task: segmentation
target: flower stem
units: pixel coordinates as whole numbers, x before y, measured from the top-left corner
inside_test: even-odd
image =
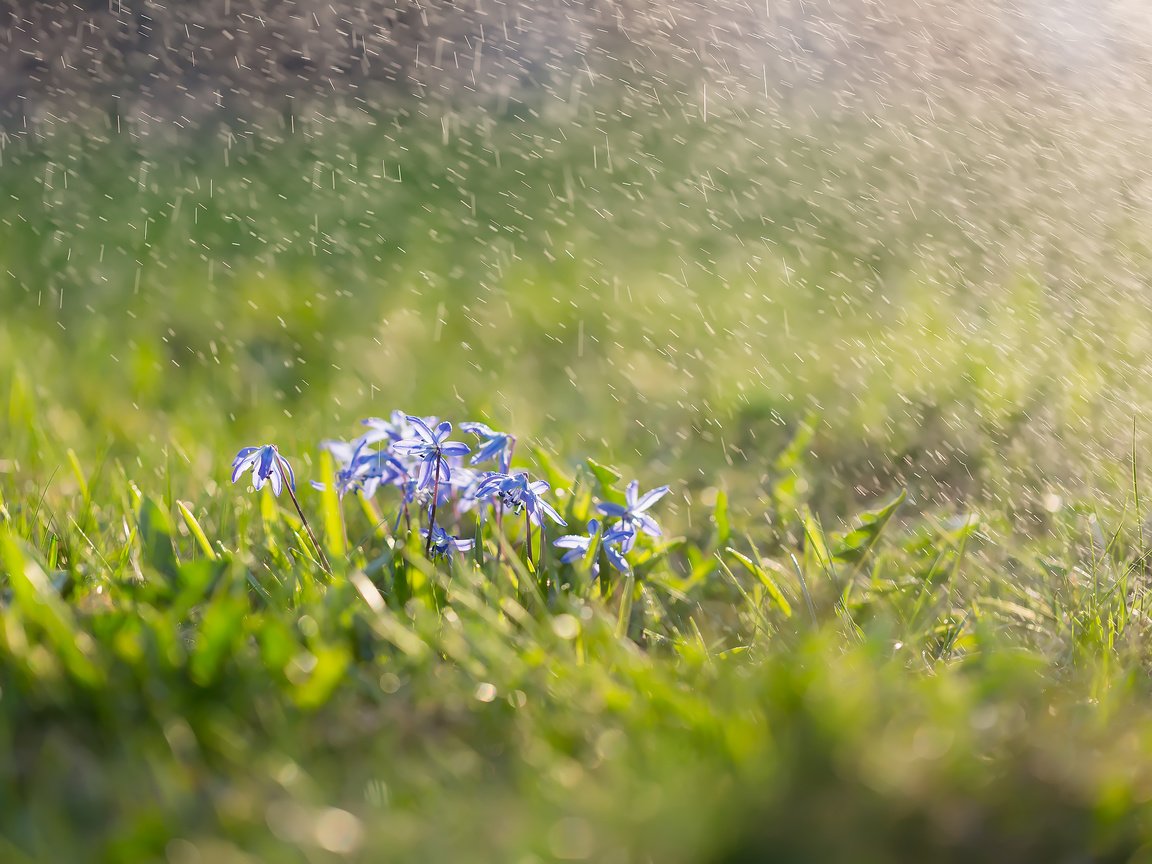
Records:
[[[527,547],[527,559],[530,565],[532,563],[533,553],[531,514],[527,508],[525,508],[526,541]]]
[[[495,506],[495,516],[497,537],[496,558],[497,565],[502,561],[502,544],[500,540],[503,536],[503,526],[502,522],[503,514],[503,504],[497,499]]]
[[[327,558],[312,529],[305,515],[300,506],[291,484],[285,483],[287,490],[309,538],[318,555],[321,564],[323,568],[328,575],[332,575],[332,570]]]
[[[438,494],[440,475],[440,470],[442,457],[438,455],[436,459],[433,488],[429,514],[428,536],[426,546],[426,557],[431,558],[431,553],[433,541]]]

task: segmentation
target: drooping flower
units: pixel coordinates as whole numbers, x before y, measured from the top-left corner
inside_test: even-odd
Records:
[[[518,472],[513,475],[492,472],[484,479],[476,490],[474,497],[479,500],[495,497],[507,508],[518,514],[526,509],[531,523],[540,525],[545,515],[557,524],[563,526],[567,524],[555,509],[540,497],[551,488],[548,483],[541,480],[530,482],[526,472]]]
[[[254,479],[254,488],[259,491],[267,481],[271,487],[274,494],[278,496],[283,488],[287,488],[292,502],[322,567],[329,575],[333,572],[323,548],[319,543],[295,494],[295,482],[294,473],[286,458],[281,455],[275,445],[267,444],[259,447],[248,447],[242,448],[232,462],[231,482],[236,483],[243,474],[251,469]]]
[[[634,480],[627,485],[625,494],[626,504],[622,505],[610,502],[600,502],[595,507],[602,515],[620,519],[620,528],[631,530],[632,542],[626,545],[625,551],[631,550],[637,532],[642,532],[657,538],[662,535],[659,525],[646,511],[660,499],[669,492],[669,485],[660,486],[640,496],[638,481]]]
[[[493,459],[497,460],[498,469],[500,473],[508,473],[516,438],[509,434],[495,431],[484,423],[476,422],[465,422],[459,424],[460,430],[477,436],[481,442],[478,450],[472,457],[470,464],[475,465]]]
[[[254,488],[259,491],[266,482],[270,483],[273,493],[278,496],[286,483],[291,491],[295,489],[294,473],[289,463],[278,451],[275,445],[267,444],[259,447],[245,447],[240,450],[231,465],[232,470],[231,477],[233,483],[237,482],[244,473],[251,470],[254,478]]]
[[[418,485],[419,489],[424,489],[436,482],[437,474],[440,482],[448,482],[451,478],[451,470],[446,457],[467,455],[470,451],[469,447],[461,442],[446,440],[452,429],[452,424],[446,421],[439,423],[434,431],[422,418],[409,415],[405,418],[412,426],[414,434],[393,442],[390,450],[396,454],[411,456],[419,462],[421,469]]]
[[[429,541],[427,547],[430,557],[437,559],[442,557],[451,559],[455,553],[466,553],[474,547],[474,539],[465,539],[451,536],[442,528],[438,525],[433,525],[430,536],[428,529],[421,529],[421,535]]]

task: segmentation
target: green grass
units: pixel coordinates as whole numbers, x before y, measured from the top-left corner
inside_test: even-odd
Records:
[[[1056,136],[1076,159],[1036,165],[1035,146],[1050,130],[979,137],[969,128],[771,117],[713,109],[706,124],[690,105],[643,121],[588,103],[574,117],[398,114],[366,123],[162,146],[76,129],[4,145],[0,176],[0,722],[0,861],[599,861],[616,862],[1145,860],[1152,841],[1152,749],[1145,510],[1150,313],[1131,274],[1147,264],[1141,210],[1106,208],[1126,168],[1073,147],[1075,129]],[[636,578],[591,583],[582,567],[527,567],[516,527],[502,552],[489,532],[480,561],[433,566],[352,496],[337,515],[304,481],[324,478],[315,444],[396,407],[460,420],[483,418],[520,436],[520,464],[551,481],[572,526],[630,479],[675,487],[657,510],[668,537],[637,552]],[[226,467],[239,446],[274,440],[297,468],[303,506],[335,566],[324,574],[289,503],[229,485]],[[390,521],[396,504],[382,492],[373,505]]]

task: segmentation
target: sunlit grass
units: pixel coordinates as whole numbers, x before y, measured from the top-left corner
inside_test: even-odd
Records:
[[[769,132],[715,112],[707,125],[675,117],[682,142],[618,119],[601,130],[539,121],[461,122],[445,144],[439,122],[207,145],[196,151],[137,152],[123,140],[18,141],[5,147],[0,226],[0,692],[0,858],[6,861],[594,860],[599,861],[1134,860],[1148,837],[1149,723],[1145,464],[1148,313],[1126,281],[1138,244],[1114,267],[1105,231],[1060,251],[1067,201],[1027,189],[1001,200],[995,171],[965,175],[963,200],[931,196],[951,183],[931,153],[901,167],[898,134],[849,149],[825,127]],[[630,476],[674,486],[660,510],[667,537],[639,549],[633,577],[561,564],[551,548],[537,571],[526,562],[518,525],[451,566],[426,562],[419,538],[393,532],[396,498],[321,497],[305,481],[329,479],[316,444],[394,406],[463,420],[483,417],[520,436],[518,464],[553,483],[556,504],[574,530]],[[333,566],[326,574],[291,505],[227,483],[230,457],[249,441],[275,441],[299,472],[301,504]],[[1017,219],[1045,241],[1011,260]],[[891,205],[933,201],[923,216]],[[1138,237],[1135,213],[1115,231]]]

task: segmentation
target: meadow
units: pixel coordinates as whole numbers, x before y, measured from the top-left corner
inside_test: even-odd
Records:
[[[1146,525],[1152,317],[1144,294],[1148,225],[1137,135],[1043,116],[1028,128],[959,118],[761,112],[714,98],[710,107],[670,98],[639,113],[628,100],[492,112],[403,103],[386,111],[207,129],[172,143],[96,122],[5,137],[0,158],[0,860],[11,862],[602,861],[606,862],[897,861],[1142,861],[1152,855],[1152,749]],[[458,424],[477,420],[517,436],[513,466],[545,481],[566,529],[547,521],[528,557],[520,522],[484,523],[445,500],[439,523],[478,543],[469,552],[429,561],[417,529],[405,530],[397,488],[338,496],[325,439],[350,440],[395,410],[452,421],[454,438],[478,445]],[[671,491],[649,510],[664,533],[638,538],[625,574],[598,551],[566,564],[550,541],[583,530],[598,501],[620,504],[631,479]],[[237,450],[270,442],[289,460],[318,551],[288,498],[228,476]]]

